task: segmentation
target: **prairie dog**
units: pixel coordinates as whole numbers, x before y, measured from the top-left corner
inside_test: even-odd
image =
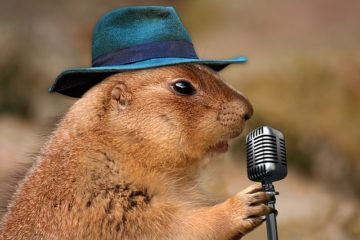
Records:
[[[214,204],[198,187],[199,166],[206,155],[227,151],[227,141],[239,135],[242,131],[246,120],[251,117],[253,110],[249,101],[223,81],[216,72],[203,65],[187,64],[114,74],[88,90],[70,109],[39,154],[36,164],[21,184],[10,205],[1,225],[0,239],[238,239],[261,224],[264,216],[273,210],[265,205],[271,197],[261,190],[261,185],[255,184],[223,202]]]

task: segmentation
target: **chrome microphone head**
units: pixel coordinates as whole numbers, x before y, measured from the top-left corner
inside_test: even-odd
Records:
[[[248,178],[253,181],[261,182],[265,183],[269,183],[280,180],[286,177],[287,173],[287,168],[286,153],[284,136],[281,132],[277,130],[267,126],[263,126],[256,129],[249,133],[246,138],[247,154],[247,168]]]

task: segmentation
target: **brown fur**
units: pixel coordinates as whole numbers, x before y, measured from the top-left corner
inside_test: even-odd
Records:
[[[239,238],[259,225],[264,220],[260,217],[272,211],[265,204],[269,199],[258,184],[254,185],[221,203],[214,203],[198,188],[199,167],[205,156],[209,155],[216,143],[238,136],[244,127],[245,121],[252,113],[252,108],[247,99],[230,87],[214,72],[205,66],[197,65],[180,65],[176,66],[122,73],[113,75],[91,89],[75,103],[54,132],[38,157],[37,163],[25,179],[15,195],[2,224],[0,235],[0,239],[232,239]],[[185,79],[192,83],[198,92],[192,96],[180,96],[170,89],[170,84],[178,79]]]

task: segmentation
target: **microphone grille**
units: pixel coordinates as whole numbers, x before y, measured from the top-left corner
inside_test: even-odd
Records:
[[[247,150],[247,162],[248,176],[250,180],[257,181],[266,181],[270,182],[279,180],[283,178],[287,175],[287,168],[286,155],[285,142],[283,134],[279,131],[270,127],[264,126],[256,129],[249,133],[246,138]]]

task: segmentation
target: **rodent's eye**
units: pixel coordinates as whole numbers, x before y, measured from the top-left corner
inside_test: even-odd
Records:
[[[177,93],[183,95],[194,95],[196,92],[195,88],[192,85],[192,84],[184,80],[179,80],[171,84],[171,88]]]

